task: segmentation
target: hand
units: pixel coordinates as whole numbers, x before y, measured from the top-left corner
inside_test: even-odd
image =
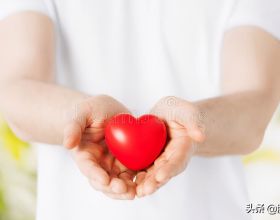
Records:
[[[102,192],[111,198],[116,199],[133,199],[135,196],[135,184],[133,180],[135,173],[126,168],[117,160],[111,155],[106,146],[104,140],[104,128],[107,120],[113,116],[120,113],[129,113],[129,111],[120,103],[111,97],[102,95],[91,98],[89,98],[75,106],[67,115],[67,121],[64,133],[64,146],[72,150],[74,159],[76,162],[80,170],[88,179],[93,188]]]
[[[173,177],[182,172],[186,167],[191,157],[195,151],[197,142],[201,142],[205,139],[203,126],[200,122],[200,112],[193,104],[184,100],[174,97],[165,97],[158,102],[151,111],[151,114],[153,114],[164,120],[167,126],[169,138],[167,145],[164,151],[156,160],[152,166],[145,171],[139,172],[136,177],[137,191],[137,196],[140,197],[152,194],[159,188],[169,181]]]

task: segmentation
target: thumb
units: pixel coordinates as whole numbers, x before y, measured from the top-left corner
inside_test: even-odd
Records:
[[[193,104],[188,102],[184,102],[182,106],[179,107],[174,109],[175,113],[174,116],[176,121],[186,128],[187,134],[190,138],[196,142],[200,143],[204,142],[206,138],[205,131],[205,126],[203,120],[204,116],[203,113],[198,110]]]
[[[152,113],[167,122],[167,124],[172,123],[170,122],[175,122],[184,127],[189,137],[196,142],[200,143],[204,141],[206,137],[205,134],[205,128],[203,120],[203,115],[190,103],[181,101],[181,104],[178,106],[172,107],[174,106],[168,106],[162,109],[163,108],[157,109],[152,109]]]
[[[205,127],[203,123],[200,119],[199,113],[196,113],[191,116],[193,117],[185,118],[182,119],[178,122],[181,123],[186,128],[187,134],[190,138],[196,142],[200,143],[204,142],[206,138],[205,131]]]
[[[72,121],[65,127],[64,132],[63,144],[66,148],[71,149],[75,147],[80,143],[83,131],[85,126],[84,126],[80,123],[76,121]]]
[[[82,138],[82,135],[87,125],[88,118],[90,117],[90,110],[84,106],[80,106],[80,107],[77,106],[69,112],[67,118],[67,122],[64,129],[63,140],[63,144],[66,148],[71,149],[77,146],[80,142]]]
[[[187,127],[187,133],[190,138],[195,141],[199,143],[200,143],[204,142],[206,138],[205,134],[203,130],[200,129],[202,128],[194,128],[188,129]]]

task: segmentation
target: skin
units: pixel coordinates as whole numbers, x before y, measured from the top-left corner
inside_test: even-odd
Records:
[[[109,153],[104,146],[102,151],[99,141],[104,137],[103,130],[107,118],[119,113],[127,113],[128,111],[124,105],[111,97],[104,95],[93,97],[86,94],[63,87],[54,83],[54,28],[52,23],[49,18],[40,14],[31,12],[23,12],[16,15],[11,16],[0,22],[0,64],[1,68],[0,79],[0,97],[1,103],[0,110],[17,136],[26,141],[33,141],[51,144],[63,145],[72,151],[73,157],[82,173],[87,177],[91,185],[96,189],[115,199],[133,199],[135,196],[135,184],[131,180],[133,172],[127,170],[116,160]],[[93,136],[91,143],[87,140]],[[94,107],[98,105],[98,111]]]
[[[192,102],[174,97],[164,97],[152,107],[151,113],[156,115],[166,122],[170,138],[165,150],[149,169],[136,173],[128,170],[109,153],[103,141],[106,121],[115,114],[130,112],[125,106],[110,96],[100,95],[95,97],[55,84],[54,79],[54,57],[55,45],[53,24],[46,16],[32,12],[22,12],[7,18],[0,22],[0,64],[1,68],[0,77],[0,110],[15,133],[24,140],[63,145],[71,151],[74,159],[82,173],[86,176],[93,187],[114,199],[132,199],[136,196],[142,197],[153,193],[175,176],[185,170],[192,156],[211,156],[246,154],[256,150],[260,145],[267,126],[280,100],[280,43],[269,34],[255,27],[243,27],[232,29],[226,33],[223,44],[222,61],[221,96],[196,102]],[[136,174],[136,182],[132,181]]]
[[[138,173],[137,192],[138,196],[145,196],[153,193],[172,178],[182,172],[186,167],[189,161],[192,156],[205,156],[209,157],[214,156],[247,154],[253,152],[260,146],[267,126],[280,100],[280,42],[267,33],[255,27],[240,27],[232,30],[226,33],[223,44],[222,57],[222,96],[192,103],[175,97],[166,97],[159,101],[154,107],[152,111],[167,122],[171,132],[171,140],[163,153],[149,170],[145,172]],[[173,145],[173,140],[178,143]]]

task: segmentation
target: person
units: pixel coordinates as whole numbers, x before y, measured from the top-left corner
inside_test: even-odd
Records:
[[[168,220],[205,219],[247,220],[251,218],[245,211],[248,199],[240,155],[251,153],[260,146],[267,126],[279,102],[280,96],[280,2],[276,0],[233,0],[223,1],[191,0],[187,1],[175,0],[85,0],[81,1],[37,0],[1,0],[0,5],[0,95],[1,99],[0,110],[17,136],[38,146],[38,194],[37,219],[41,220],[140,219]],[[164,151],[149,169],[135,172],[125,168],[110,152],[104,143],[104,128],[109,118],[120,113],[130,113],[136,116],[151,112],[164,120],[168,128],[169,140]]]

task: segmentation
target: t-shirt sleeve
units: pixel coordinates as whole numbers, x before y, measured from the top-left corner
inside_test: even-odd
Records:
[[[255,26],[260,28],[268,32],[278,39],[280,39],[280,0],[238,0],[234,8],[232,15],[231,15],[226,28],[228,30],[235,27],[240,26]]]
[[[21,11],[33,11],[42,13],[46,15],[48,15],[48,11],[46,6],[44,0],[0,0],[0,20],[1,20],[10,15]]]

